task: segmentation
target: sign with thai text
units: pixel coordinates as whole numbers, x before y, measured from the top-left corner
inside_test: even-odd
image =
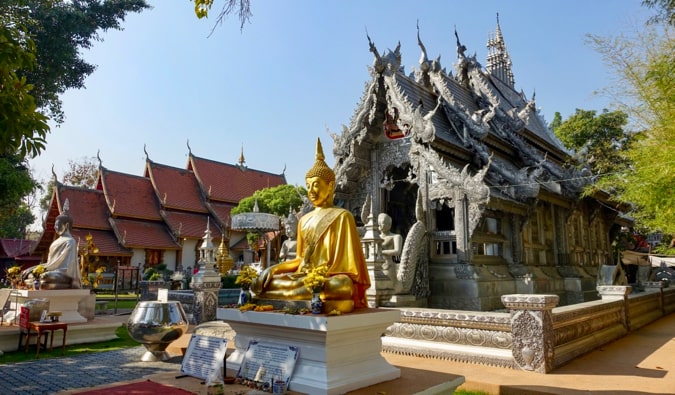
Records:
[[[228,339],[193,334],[190,341],[181,365],[181,372],[188,375],[206,380],[210,376],[215,373],[221,378],[225,377],[224,369]]]
[[[299,349],[296,347],[266,342],[250,341],[238,373],[236,377],[263,383],[270,383],[282,381],[288,385],[296,363],[298,356]]]

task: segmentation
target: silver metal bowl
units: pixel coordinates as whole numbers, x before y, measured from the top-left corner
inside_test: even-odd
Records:
[[[169,354],[165,351],[169,344],[180,337],[188,329],[188,320],[180,302],[176,301],[161,302],[155,301],[144,301],[138,303],[131,314],[127,323],[127,330],[132,339],[144,345],[147,351],[141,360],[146,362],[155,361],[165,361],[169,359]]]

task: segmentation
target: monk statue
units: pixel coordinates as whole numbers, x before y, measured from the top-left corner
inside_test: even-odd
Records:
[[[395,260],[399,259],[402,252],[403,244],[403,239],[401,235],[390,231],[392,224],[392,219],[387,213],[380,213],[378,216],[378,224],[381,238],[383,239],[382,246],[382,254],[385,259],[385,261],[382,266],[383,272],[394,281],[396,281],[397,266]]]
[[[283,243],[279,255],[279,261],[281,262],[292,259],[296,258],[297,244],[296,236],[297,236],[298,219],[295,213],[291,209],[288,216],[284,222],[285,232],[287,239]]]
[[[349,211],[332,206],[335,186],[335,173],[326,165],[320,139],[316,147],[316,160],[313,166],[306,174],[306,182],[309,199],[315,208],[301,217],[299,222],[297,241],[297,257],[267,268],[254,280],[251,289],[259,299],[311,300],[312,290],[307,288],[303,281],[309,271],[322,264],[327,267],[327,279],[321,291],[321,295],[324,302],[324,311],[329,312],[336,310],[343,313],[351,312],[356,308],[367,307],[365,292],[371,285],[360,240],[353,216]]]
[[[61,214],[56,217],[55,224],[55,230],[59,237],[50,244],[47,262],[42,264],[46,271],[40,275],[40,289],[45,289],[49,290],[60,289],[81,288],[81,279],[78,261],[78,255],[77,242],[72,236],[70,232],[73,222],[73,220],[69,213],[69,204],[67,199],[64,204],[64,208]],[[25,281],[31,275],[35,266],[24,270],[21,278]]]

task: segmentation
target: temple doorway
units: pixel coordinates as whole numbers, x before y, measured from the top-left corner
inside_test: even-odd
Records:
[[[391,166],[386,169],[382,186],[383,200],[382,211],[388,214],[392,219],[392,225],[391,232],[400,234],[405,239],[409,230],[416,221],[415,212],[418,185],[410,182],[409,177],[411,167],[408,163],[400,167]]]

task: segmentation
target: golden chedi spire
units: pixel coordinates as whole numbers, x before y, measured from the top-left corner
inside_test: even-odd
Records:
[[[234,264],[234,260],[229,251],[227,245],[230,240],[223,235],[221,238],[221,242],[217,250],[216,256],[217,258],[217,266],[219,274],[227,274],[232,268]]]

